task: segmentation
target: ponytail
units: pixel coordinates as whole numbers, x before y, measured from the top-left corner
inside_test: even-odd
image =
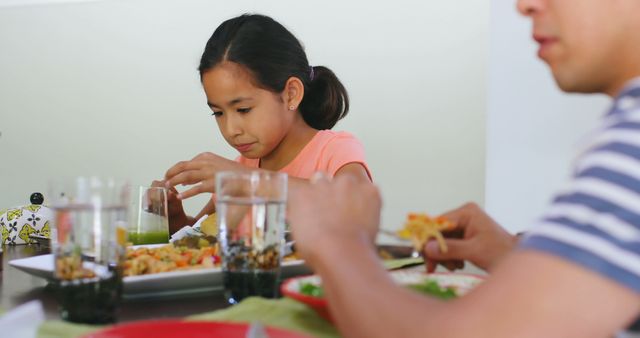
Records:
[[[316,66],[311,68],[311,72],[312,76],[309,82],[305,87],[305,94],[299,108],[302,115],[306,123],[312,127],[319,130],[330,129],[341,119],[347,115],[349,108],[349,100],[347,91],[343,85],[331,70],[323,66]]]

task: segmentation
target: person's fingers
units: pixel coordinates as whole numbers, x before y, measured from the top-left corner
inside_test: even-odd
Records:
[[[170,201],[176,200],[179,193],[175,188],[172,188],[167,191],[167,200]]]
[[[180,161],[167,170],[164,176],[164,180],[165,182],[177,174],[185,170],[185,168],[190,161]]]
[[[437,241],[433,240],[428,241],[424,249],[424,255],[430,259],[442,261],[447,260],[464,260],[468,254],[470,244],[468,240],[452,239],[444,239],[447,247],[447,252],[442,252]]]
[[[443,230],[441,232],[443,236],[443,237],[451,239],[463,239],[465,234],[465,229],[463,228],[453,228],[455,229]]]
[[[457,265],[456,261],[448,261],[441,263],[446,269],[450,271],[454,271],[457,269]]]
[[[167,195],[169,196],[170,194],[175,195],[179,194],[179,191],[174,187],[176,186],[171,186],[167,188],[166,185],[165,187],[167,190]]]
[[[425,261],[426,265],[427,273],[432,273],[436,270],[438,263],[437,261],[428,259],[425,256]]]
[[[438,216],[449,220],[455,224],[455,229],[459,229],[463,230],[469,225],[472,215],[476,213],[481,210],[477,204],[473,203],[467,203],[462,206],[447,212]]]
[[[205,185],[201,183],[201,184],[196,185],[189,189],[184,191],[177,195],[178,200],[183,200],[197,195],[206,192]]]
[[[179,162],[169,169],[165,174],[165,181],[168,181],[172,179],[176,176],[186,171],[194,171],[202,168],[207,165],[207,161],[193,160],[188,161],[183,161]]]
[[[213,178],[202,171],[196,170],[189,170],[179,173],[166,181],[166,187],[174,187],[178,185],[190,185],[199,183],[207,179]]]
[[[208,152],[204,152],[202,153],[201,153],[192,158],[192,161],[197,160],[214,160],[218,158],[219,158],[219,156],[215,154]]]

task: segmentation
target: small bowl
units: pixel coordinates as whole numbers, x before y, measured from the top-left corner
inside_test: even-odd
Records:
[[[427,280],[434,280],[442,287],[454,287],[458,296],[462,296],[484,281],[485,277],[480,275],[460,273],[455,273],[441,272],[428,274],[423,272],[412,270],[398,270],[389,272],[393,280],[399,285],[405,286],[423,283]],[[318,286],[322,285],[320,276],[316,275],[311,275],[287,279],[281,286],[281,293],[285,296],[305,304],[314,309],[320,316],[333,323],[326,298],[307,295],[300,292],[301,285],[309,283]]]
[[[285,296],[305,304],[314,309],[320,316],[329,321],[332,321],[331,317],[328,310],[328,303],[326,299],[322,297],[317,297],[304,294],[299,291],[301,286],[304,284],[309,283],[319,286],[321,285],[321,278],[317,275],[312,275],[308,276],[304,276],[287,279],[281,286],[281,293]]]

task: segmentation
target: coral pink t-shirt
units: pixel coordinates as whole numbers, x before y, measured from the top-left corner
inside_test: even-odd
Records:
[[[337,132],[329,130],[322,130],[317,133],[292,161],[278,171],[285,173],[293,177],[308,179],[316,172],[321,171],[333,177],[339,169],[348,164],[353,163],[361,164],[366,170],[371,179],[370,171],[365,161],[365,154],[363,145],[351,134],[347,132]],[[260,159],[251,159],[239,156],[236,161],[250,168],[259,168]]]

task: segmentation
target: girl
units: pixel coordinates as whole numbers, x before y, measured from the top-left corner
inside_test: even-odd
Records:
[[[349,133],[329,131],[349,110],[347,91],[332,71],[324,66],[310,66],[301,43],[283,26],[269,17],[261,15],[243,15],[223,22],[215,31],[207,43],[200,62],[199,71],[209,107],[225,140],[241,154],[234,162],[211,153],[203,153],[188,161],[180,162],[168,170],[163,181],[155,182],[156,186],[163,183],[169,190],[169,215],[171,233],[205,215],[214,212],[215,205],[212,199],[195,218],[187,217],[180,201],[204,192],[214,193],[216,172],[226,170],[268,170],[288,173],[290,185],[303,184],[318,170],[330,176],[349,174],[363,180],[371,178],[364,156],[364,150],[360,142]],[[178,184],[194,186],[180,194],[174,187]]]

